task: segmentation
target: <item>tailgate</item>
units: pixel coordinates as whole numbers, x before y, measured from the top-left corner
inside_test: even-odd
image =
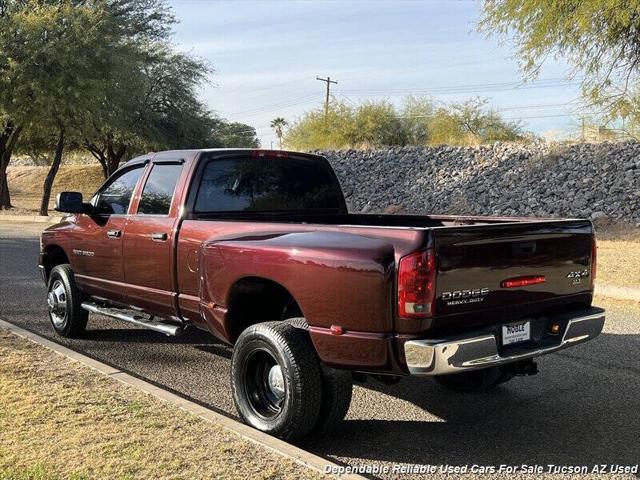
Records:
[[[590,304],[592,295],[591,272],[592,239],[593,233],[591,222],[583,220],[565,220],[561,221],[536,221],[519,223],[437,228],[433,230],[437,269],[435,306],[433,328],[438,329],[452,327],[461,323],[470,324],[494,323],[543,313],[550,309],[556,310],[578,305]]]

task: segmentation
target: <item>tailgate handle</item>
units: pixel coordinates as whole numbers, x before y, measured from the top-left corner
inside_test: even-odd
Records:
[[[512,249],[514,253],[518,254],[535,253],[536,251],[536,243],[537,242],[533,241],[528,242],[512,244]]]

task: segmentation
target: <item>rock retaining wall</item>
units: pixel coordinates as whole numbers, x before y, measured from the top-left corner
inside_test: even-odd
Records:
[[[438,146],[421,148],[407,147],[365,151],[355,150],[314,152],[326,156],[334,167],[347,196],[350,210],[357,212],[380,212],[385,211],[414,213],[544,216],[561,216],[622,219],[636,222],[640,220],[640,142],[562,145],[552,144],[519,145],[515,144],[498,144],[473,147]]]

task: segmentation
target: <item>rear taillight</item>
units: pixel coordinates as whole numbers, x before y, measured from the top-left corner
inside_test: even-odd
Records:
[[[594,289],[595,285],[596,274],[597,266],[597,245],[595,235],[592,239],[591,263],[591,270],[590,274],[591,282],[590,280],[591,289]]]
[[[398,316],[405,318],[425,318],[432,315],[435,290],[435,256],[433,250],[427,250],[408,255],[400,259],[398,270]]]

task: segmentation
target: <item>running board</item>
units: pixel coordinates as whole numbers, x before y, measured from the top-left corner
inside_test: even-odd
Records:
[[[111,308],[100,306],[92,302],[84,302],[80,305],[84,310],[114,318],[152,330],[163,333],[169,336],[176,336],[182,333],[182,327],[177,325],[156,321],[150,318],[148,319],[143,314],[137,313],[128,313],[127,311],[114,308]]]

